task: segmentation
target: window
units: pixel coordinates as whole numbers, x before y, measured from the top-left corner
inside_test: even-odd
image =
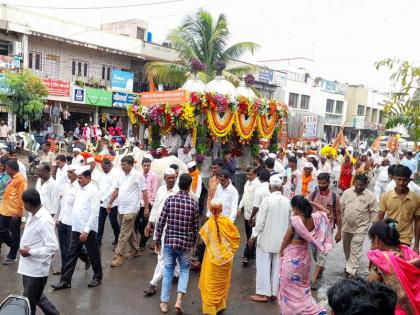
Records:
[[[0,42],[0,55],[3,55],[8,56],[9,54],[9,48],[8,43],[2,42]]]
[[[84,77],[87,77],[88,70],[88,66],[87,63],[84,63]]]
[[[82,61],[74,60],[72,62],[72,75],[82,76],[87,77],[88,75],[88,63]]]
[[[137,39],[139,39],[144,40],[145,34],[145,29],[138,27],[137,28],[137,37],[136,35]]]
[[[308,110],[309,108],[310,96],[306,95],[301,95],[301,99],[300,106],[301,109],[305,109]]]
[[[77,65],[78,70],[77,71],[77,75],[80,76],[82,75],[82,63],[80,62],[78,62],[78,67]]]
[[[105,80],[110,81],[111,73],[111,67],[109,66],[103,65],[102,68],[102,79]]]
[[[380,110],[379,113],[379,123],[382,124],[384,123],[384,115],[382,110]]]
[[[361,105],[358,105],[357,111],[357,115],[360,116],[364,116],[365,112],[365,106]]]
[[[41,70],[42,66],[42,62],[41,53],[31,52],[29,52],[28,57],[28,67],[31,69],[37,70]]]
[[[110,81],[111,77],[111,69],[109,66],[107,70],[106,80]]]
[[[73,59],[72,64],[72,75],[76,75],[76,63]]]
[[[299,95],[294,93],[289,93],[289,107],[293,108],[297,108],[298,106],[298,101]]]
[[[328,99],[327,98],[326,107],[326,112],[331,113],[333,113],[334,105],[334,100]]]
[[[343,112],[343,101],[338,101],[337,99],[336,104],[335,113],[338,114],[342,114]]]
[[[102,66],[102,79],[105,80],[105,76],[106,68],[105,66]]]

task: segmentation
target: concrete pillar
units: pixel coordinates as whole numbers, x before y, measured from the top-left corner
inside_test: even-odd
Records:
[[[29,48],[28,35],[24,34],[23,33],[21,38],[22,46],[22,51],[23,63],[23,67],[24,69],[28,68],[29,62]]]

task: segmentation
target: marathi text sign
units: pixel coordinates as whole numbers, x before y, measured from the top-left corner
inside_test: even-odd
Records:
[[[44,79],[43,81],[44,85],[48,88],[50,96],[58,96],[69,97],[70,95],[70,83],[65,81],[60,80],[48,79]]]
[[[112,106],[118,108],[124,108],[124,109],[128,106],[133,104],[136,100],[138,96],[138,94],[131,93],[117,92],[113,92],[112,97]]]
[[[126,71],[118,70],[113,69],[112,72],[111,84],[112,90],[117,91],[128,92],[132,92],[133,90],[134,77],[134,73]]]
[[[145,106],[155,105],[168,104],[184,104],[187,99],[185,90],[173,90],[171,91],[146,92],[140,93],[141,97],[141,104]]]
[[[318,117],[316,116],[304,116],[303,125],[303,138],[305,139],[309,139],[316,138],[317,136],[317,127]]]

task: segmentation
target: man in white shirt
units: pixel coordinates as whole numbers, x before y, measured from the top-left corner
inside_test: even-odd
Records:
[[[51,175],[51,167],[49,163],[43,162],[37,167],[37,173],[38,179],[36,183],[36,190],[39,192],[43,206],[50,214],[55,220],[59,219],[55,216],[58,214],[60,205],[60,191],[58,186],[55,181]]]
[[[201,194],[202,188],[202,179],[200,171],[197,168],[196,161],[192,161],[187,164],[188,170],[189,175],[192,177],[193,181],[191,187],[191,191],[190,191],[194,196],[195,197],[197,202],[199,202]]]
[[[50,164],[51,167],[55,166],[55,155],[51,150],[51,143],[49,142],[45,142],[42,147],[42,150],[40,156],[40,163],[45,162],[49,164]]]
[[[86,161],[86,165],[88,165],[90,166],[91,176],[91,180],[98,188],[99,190],[100,184],[103,179],[102,177],[103,173],[97,169],[96,168],[96,163],[94,157],[89,157]]]
[[[8,132],[8,128],[7,124],[6,126],[4,121],[1,121],[0,124],[0,140],[6,141]]]
[[[155,224],[159,218],[163,208],[165,202],[168,197],[175,195],[179,191],[179,187],[175,185],[177,177],[174,168],[167,168],[164,173],[164,177],[165,185],[162,185],[158,190],[156,195],[156,199],[153,205],[145,232],[146,236],[151,236],[153,232]],[[156,292],[156,288],[158,283],[163,277],[164,265],[164,261],[163,252],[157,253],[158,259],[153,276],[148,289],[144,290],[146,296],[153,296]],[[165,235],[164,231],[162,237],[162,242],[164,241]],[[154,241],[156,236],[156,233],[154,233]]]
[[[113,232],[114,236],[114,240],[112,244],[115,250],[118,239],[120,231],[120,226],[118,220],[118,198],[112,204],[112,206],[108,214],[107,208],[109,201],[111,198],[114,191],[114,184],[119,179],[120,171],[113,167],[112,162],[106,158],[102,160],[101,165],[103,172],[102,176],[102,180],[99,182],[99,186],[101,201],[99,212],[98,232],[97,237],[99,246],[103,245],[102,244],[102,238],[106,220],[106,218],[109,214],[109,219]]]
[[[55,275],[62,274],[64,267],[68,260],[68,250],[70,243],[72,228],[72,214],[77,191],[79,186],[75,172],[77,168],[75,165],[71,165],[68,167],[67,174],[68,182],[63,185],[60,203],[60,211],[58,217],[58,226],[57,233],[60,246],[61,258],[61,271],[56,271],[52,273]],[[85,264],[85,268],[87,271],[90,267],[90,261],[88,257],[85,249],[83,248],[81,253],[79,257]]]
[[[272,298],[277,297],[279,282],[278,269],[279,271],[279,252],[283,239],[288,227],[291,211],[290,200],[281,194],[282,179],[278,176],[272,176],[270,179],[270,188],[271,194],[262,201],[255,226],[252,231],[252,235],[248,242],[248,246],[253,246],[257,238],[256,259],[256,294],[250,297],[251,300],[259,302],[267,302]]]
[[[72,216],[72,230],[68,254],[68,260],[65,266],[59,283],[51,286],[56,290],[66,289],[71,287],[71,280],[81,251],[84,244],[94,272],[93,279],[88,283],[88,287],[96,287],[102,282],[102,273],[101,258],[97,238],[98,216],[100,201],[99,189],[91,181],[91,172],[88,165],[78,168],[75,172],[78,177],[79,186],[76,192],[76,196]]]
[[[17,272],[23,276],[23,284],[24,290],[23,295],[28,298],[32,313],[34,315],[38,305],[45,314],[60,314],[56,308],[47,298],[43,293],[48,277],[52,259],[54,254],[58,249],[58,242],[55,233],[55,224],[48,211],[42,207],[39,193],[34,189],[28,189],[23,193],[22,198],[25,209],[30,213],[20,242],[20,255],[19,266]]]
[[[238,209],[238,215],[239,217],[243,211],[245,225],[245,229],[247,240],[251,237],[252,232],[252,228],[249,223],[249,219],[251,215],[253,209],[255,193],[260,184],[260,182],[257,176],[257,169],[250,166],[247,170],[247,182],[245,183],[244,190]],[[242,264],[245,266],[247,265],[250,259],[255,257],[255,247],[245,246],[242,260]]]
[[[176,154],[178,150],[178,148],[182,146],[182,139],[180,135],[178,134],[176,129],[174,127],[169,135],[168,133],[165,143],[165,147],[168,149],[168,153],[171,154]]]
[[[25,179],[27,178],[27,174],[26,166],[18,159],[18,155],[16,151],[10,150],[9,153],[9,157],[14,160],[16,160],[19,166],[19,171]]]
[[[297,166],[298,170],[302,172],[304,167],[304,165],[307,161],[307,159],[303,156],[304,152],[302,150],[298,150],[296,151],[297,161]]]
[[[321,156],[320,159],[320,168],[319,166],[318,174],[325,173],[330,174],[330,176],[332,172],[332,168],[330,162],[328,161],[326,156]]]
[[[83,166],[85,163],[85,161],[83,157],[80,153],[81,153],[81,149],[76,147],[74,147],[72,151],[73,159],[71,164],[78,166]]]
[[[194,158],[194,157],[196,153],[195,148],[188,147],[184,147],[178,149],[177,155],[180,160],[187,164],[195,159]]]
[[[134,143],[134,145],[132,151],[134,157],[135,155],[135,157],[142,151],[140,147],[141,144],[140,141],[136,140]]]
[[[388,169],[390,168],[388,159],[383,159],[383,160],[380,167],[379,165],[377,172],[378,172],[376,177],[374,181],[375,182],[373,191],[377,200],[378,202],[380,197],[385,191],[386,186],[387,186],[391,179],[388,173]],[[390,167],[395,168],[395,165]]]
[[[122,171],[114,185],[114,192],[107,206],[108,212],[112,207],[114,201],[118,196],[118,211],[122,216],[118,243],[111,263],[111,267],[118,267],[124,262],[124,252],[127,245],[129,244],[131,248],[129,253],[129,257],[138,257],[140,254],[139,243],[136,236],[134,228],[136,218],[140,208],[140,194],[143,194],[144,208],[144,215],[146,219],[149,217],[149,206],[147,190],[144,177],[133,168],[134,162],[134,158],[131,156],[124,156],[121,161],[121,167]]]
[[[253,207],[252,212],[249,219],[249,223],[252,227],[253,226],[255,225],[255,220],[260,206],[263,199],[269,195],[270,195],[269,185],[270,173],[268,170],[264,170],[260,172],[259,177],[260,184],[258,188],[256,188],[253,204]]]
[[[56,166],[56,170],[55,179],[58,186],[61,192],[68,181],[68,173],[67,175],[68,166],[66,158],[64,155],[58,155],[56,158],[55,162]]]
[[[237,214],[239,195],[237,190],[232,184],[230,178],[230,173],[226,170],[222,170],[219,176],[219,183],[217,187],[214,199],[221,201],[223,205],[222,214],[230,218],[232,222],[234,222]],[[212,216],[208,209],[207,216],[208,217]]]

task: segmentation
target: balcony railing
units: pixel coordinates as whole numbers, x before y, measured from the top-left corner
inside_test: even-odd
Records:
[[[334,125],[341,126],[342,124],[343,117],[342,115],[330,114],[326,113],[325,116],[325,125]]]

